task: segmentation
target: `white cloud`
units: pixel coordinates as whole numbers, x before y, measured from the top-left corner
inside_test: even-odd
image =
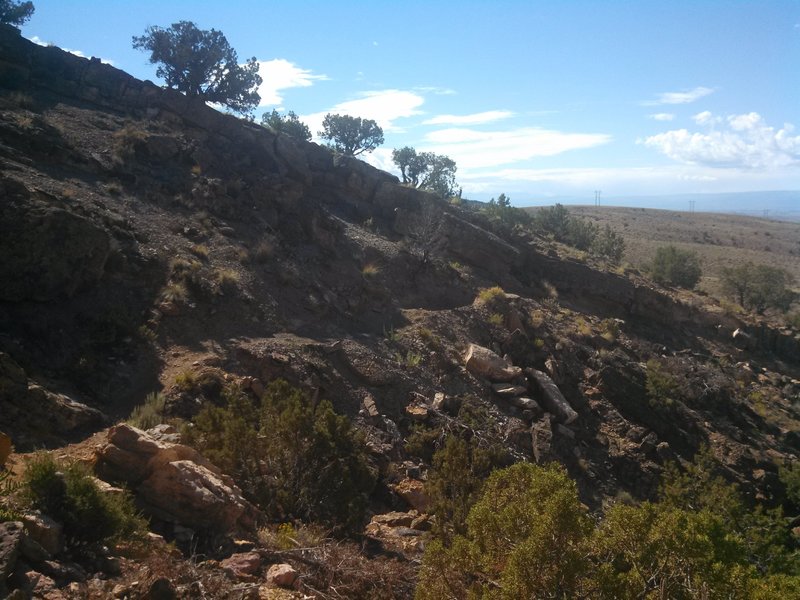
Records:
[[[424,125],[469,125],[482,124],[504,119],[513,116],[513,112],[505,110],[495,110],[465,115],[451,115],[447,114],[434,117],[423,122]]]
[[[675,115],[671,113],[657,113],[648,115],[648,117],[654,120],[659,121],[671,121],[675,119]]]
[[[426,143],[421,149],[447,155],[455,161],[460,169],[473,169],[497,166],[541,156],[551,156],[571,150],[587,148],[609,143],[612,136],[604,134],[569,133],[530,127],[501,131],[480,131],[463,128],[451,128],[434,131],[425,136]]]
[[[61,48],[61,50],[75,55],[82,58],[89,58],[83,51],[79,50],[72,49],[66,48]],[[29,40],[34,43],[41,46],[51,46],[55,44],[50,43],[46,42],[37,36],[32,36]],[[112,60],[106,59],[101,58],[100,60],[102,63],[114,66],[114,62]]]
[[[418,109],[424,102],[424,98],[416,93],[402,90],[390,89],[389,90],[373,91],[361,93],[359,98],[339,103],[325,111],[302,116],[301,120],[308,124],[314,134],[321,129],[323,118],[329,113],[347,115],[375,120],[385,132],[394,132],[402,130],[393,123],[396,119],[406,118],[421,114]]]
[[[766,170],[800,166],[800,136],[792,136],[795,127],[788,123],[778,130],[768,125],[759,114],[753,112],[746,114],[729,116],[724,120],[704,111],[695,116],[695,122],[701,125],[719,124],[719,127],[703,132],[690,132],[686,129],[672,130],[649,137],[639,142],[663,153],[670,158],[681,163],[730,168]]]
[[[433,86],[421,86],[413,89],[422,93],[428,93],[436,95],[456,95],[457,93],[455,90],[448,88]]]
[[[317,81],[321,81],[330,79],[325,75],[318,75],[307,69],[304,69],[285,59],[273,59],[272,61],[259,61],[259,73],[263,81],[258,90],[261,99],[260,106],[275,106],[283,104],[283,98],[279,91],[299,87],[310,87]]]
[[[709,95],[714,92],[714,89],[702,86],[699,86],[691,90],[676,92],[667,92],[659,94],[657,99],[641,103],[647,106],[653,106],[667,104],[687,104]]]

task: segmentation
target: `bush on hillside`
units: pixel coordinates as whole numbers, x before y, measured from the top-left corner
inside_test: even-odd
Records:
[[[46,514],[63,525],[65,538],[74,546],[99,542],[136,538],[146,532],[146,522],[137,512],[128,493],[112,494],[102,492],[85,467],[79,463],[60,464],[49,454],[41,453],[34,456],[27,464],[23,481],[23,489],[32,506]]]
[[[743,307],[754,311],[762,315],[767,308],[774,308],[784,311],[788,310],[796,295],[789,287],[793,281],[791,274],[783,269],[766,265],[757,265],[750,262],[731,268],[723,268],[722,279],[723,290],[732,297]]]
[[[670,245],[665,247],[660,247],[656,250],[656,254],[650,266],[650,272],[654,281],[663,285],[677,286],[691,289],[699,282],[702,272],[699,258],[696,252],[680,249]]]
[[[298,389],[281,380],[276,380],[268,386],[258,405],[237,388],[229,387],[224,393],[225,406],[207,406],[196,416],[193,427],[187,429],[187,442],[202,451],[208,458],[234,477],[245,492],[271,519],[284,521],[295,518],[310,522],[318,522],[348,530],[360,526],[366,509],[368,497],[375,483],[375,476],[370,467],[363,438],[351,425],[347,417],[336,414],[328,400],[314,403]]]

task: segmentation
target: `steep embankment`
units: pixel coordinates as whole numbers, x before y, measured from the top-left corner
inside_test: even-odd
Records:
[[[150,391],[166,390],[170,415],[189,418],[203,399],[218,400],[220,382],[237,381],[256,395],[267,381],[282,376],[349,415],[366,434],[383,481],[372,499],[373,507],[405,506],[392,487],[404,472],[424,481],[428,459],[410,453],[404,443],[414,425],[439,439],[459,422],[460,406],[479,406],[485,418],[474,433],[504,445],[516,459],[563,462],[578,481],[583,498],[593,508],[620,491],[651,498],[666,461],[691,458],[701,444],[710,444],[733,478],[769,500],[782,496],[776,465],[798,451],[798,339],[792,333],[760,329],[735,345],[730,333],[743,324],[645,284],[543,251],[540,239],[498,238],[480,216],[400,185],[396,178],[358,161],[226,115],[103,64],[30,43],[8,28],[0,28],[0,281],[0,430],[9,433],[18,449],[61,444],[127,415]],[[463,365],[470,343],[492,349],[518,367],[508,386]],[[667,400],[647,396],[648,359],[680,381],[680,394]],[[186,391],[187,372],[210,385]],[[478,298],[480,290],[495,286],[506,290]]]

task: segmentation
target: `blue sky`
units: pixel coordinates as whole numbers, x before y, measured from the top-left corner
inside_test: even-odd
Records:
[[[145,53],[131,49],[131,39],[151,25],[166,26],[180,20],[192,20],[200,27],[221,29],[242,60],[254,56],[262,63],[262,112],[275,108],[295,111],[316,132],[327,111],[376,119],[384,129],[386,144],[365,160],[391,171],[391,149],[407,145],[451,156],[458,165],[457,178],[467,198],[487,199],[504,191],[517,204],[530,204],[561,196],[579,197],[592,204],[595,189],[607,197],[689,193],[800,189],[800,1],[535,1],[300,1],[189,1],[33,0],[37,11],[22,31],[26,37],[104,59],[135,76],[155,80],[155,66],[149,64]]]

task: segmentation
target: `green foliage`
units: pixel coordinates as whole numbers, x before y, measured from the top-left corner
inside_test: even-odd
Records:
[[[165,406],[166,400],[164,395],[158,392],[154,392],[147,395],[144,402],[134,408],[127,421],[131,425],[140,429],[147,430],[163,422],[163,418],[162,414]]]
[[[63,525],[65,537],[73,546],[140,537],[146,530],[146,521],[137,513],[129,494],[108,494],[101,491],[84,466],[78,463],[59,464],[48,454],[42,453],[34,456],[27,464],[23,482],[24,490],[33,507],[48,515]]]
[[[784,311],[788,310],[796,295],[789,287],[793,281],[791,274],[783,269],[766,265],[756,265],[750,262],[731,268],[723,268],[722,279],[723,290],[737,301],[741,306],[755,311],[760,315],[768,308],[775,308]]]
[[[701,451],[684,472],[670,466],[664,478],[661,502],[636,505],[621,502],[611,507],[596,526],[586,517],[573,483],[561,466],[538,467],[523,462],[491,474],[466,518],[466,533],[449,537],[438,535],[425,550],[416,599],[460,598],[511,599],[534,598],[701,599],[748,598],[774,599],[796,597],[800,586],[800,564],[787,527],[779,512],[748,511],[735,489],[716,474],[717,465],[708,451]],[[453,469],[449,476],[456,482],[463,471]]]
[[[168,87],[177,89],[188,96],[199,97],[204,101],[222,104],[239,113],[247,114],[261,101],[257,89],[262,80],[258,73],[259,65],[254,56],[243,65],[239,64],[237,54],[220,30],[201,30],[192,22],[180,21],[167,28],[152,26],[147,28],[143,36],[133,36],[133,48],[150,52],[149,63],[159,65],[156,72],[157,76],[164,79]]]
[[[786,498],[798,509],[800,509],[800,461],[795,460],[780,467],[779,472],[780,479],[786,489]]]
[[[332,142],[328,145],[334,150],[348,156],[355,156],[365,152],[371,152],[384,142],[383,131],[374,120],[330,113],[325,116],[322,124],[323,128],[317,135]]]
[[[248,496],[258,503],[269,517],[277,520],[298,519],[321,522],[348,529],[360,526],[375,477],[368,463],[366,446],[361,435],[354,430],[345,416],[337,415],[328,401],[313,403],[300,391],[281,379],[270,383],[258,406],[237,388],[228,388],[224,393],[225,407],[207,406],[197,415],[193,427],[187,430],[187,442],[197,447],[225,471],[233,475]]]
[[[535,227],[539,230],[552,235],[557,241],[566,242],[570,222],[572,217],[567,209],[562,204],[557,204],[551,207],[545,207],[538,210],[535,214],[533,219]]]
[[[482,211],[489,219],[494,226],[504,230],[509,231],[517,227],[529,227],[532,221],[527,212],[521,209],[511,206],[509,198],[502,192],[495,201],[494,197],[487,204],[482,207]]]
[[[677,248],[670,245],[665,247],[660,247],[656,250],[656,254],[650,266],[650,272],[654,281],[663,285],[672,285],[692,289],[700,279],[702,272],[699,258],[696,252]]]
[[[20,26],[29,20],[35,10],[33,3],[29,1],[21,2],[17,2],[13,0],[0,0],[0,23],[16,26]]]
[[[651,405],[658,406],[668,406],[674,403],[675,400],[679,398],[680,392],[680,385],[677,379],[670,373],[666,371],[662,363],[655,359],[651,359],[647,362],[646,381],[646,389]]]
[[[581,576],[586,569],[582,543],[591,526],[578,499],[574,483],[560,466],[538,467],[525,462],[492,473],[466,521],[466,535],[456,535],[450,544],[436,540],[426,551],[415,598],[419,600],[446,598],[559,598],[574,597]]]
[[[432,466],[426,486],[426,490],[431,500],[431,512],[436,518],[435,530],[442,539],[450,540],[453,535],[464,535],[467,529],[466,520],[470,509],[477,499],[484,482],[494,468],[507,463],[507,458],[501,449],[496,447],[484,448],[478,447],[472,440],[450,435],[445,441],[442,447],[433,454]]]
[[[17,511],[11,506],[11,496],[20,488],[20,484],[11,480],[11,472],[0,469],[0,522],[15,520],[18,518]]]
[[[307,125],[301,121],[293,111],[289,111],[285,116],[281,114],[274,108],[271,113],[263,113],[262,118],[262,125],[267,126],[277,132],[284,133],[294,138],[301,140],[310,141],[312,137],[311,131]]]
[[[494,286],[489,288],[481,288],[476,298],[477,302],[483,305],[495,306],[506,298],[506,295],[501,286]]]
[[[448,198],[460,195],[460,191],[457,189],[455,179],[456,165],[454,161],[446,156],[428,152],[417,153],[414,148],[406,146],[392,151],[392,160],[401,172],[402,182],[417,188],[429,191],[443,198]]]
[[[594,255],[606,258],[611,264],[618,264],[621,259],[625,249],[624,238],[607,225],[602,230],[592,222],[573,215],[560,203],[554,206],[542,208],[535,213],[532,222],[534,228],[540,232],[552,235],[555,240],[583,251],[589,251]]]
[[[599,232],[592,244],[592,252],[597,255],[606,257],[611,264],[615,265],[619,264],[625,251],[625,245],[624,238],[610,227],[607,224],[604,229]]]

